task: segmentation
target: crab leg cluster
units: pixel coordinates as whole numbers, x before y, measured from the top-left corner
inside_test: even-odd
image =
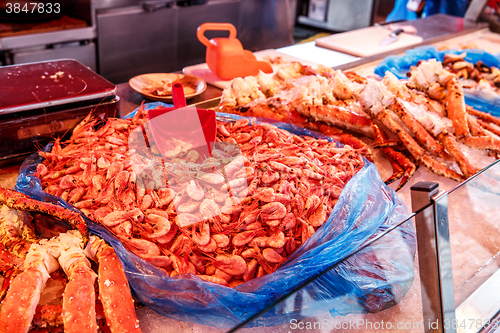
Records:
[[[63,319],[68,331],[79,331],[70,329],[74,325],[81,326],[80,331],[88,332],[97,331],[97,326],[95,322],[95,304],[93,288],[93,282],[95,278],[88,262],[82,252],[82,238],[77,232],[69,231],[67,233],[51,239],[32,244],[26,256],[24,263],[24,270],[13,280],[3,303],[0,313],[0,322],[5,323],[1,329],[5,332],[28,332],[41,292],[51,273],[55,272],[60,264],[68,276],[70,281],[67,285],[64,298]],[[73,306],[77,301],[81,305]],[[80,321],[75,321],[76,317]]]
[[[461,81],[434,59],[413,68],[408,82],[401,81],[388,71],[382,81],[363,77],[352,72],[342,72],[319,66],[315,71],[296,63],[283,70],[289,75],[278,74],[262,79],[266,74],[261,73],[255,78],[250,77],[234,80],[229,88],[225,89],[221,100],[220,109],[226,112],[249,114],[296,122],[306,127],[329,133],[336,133],[324,126],[338,126],[376,140],[375,148],[379,148],[392,164],[394,173],[385,183],[389,183],[402,176],[398,189],[402,187],[420,164],[436,174],[461,181],[477,173],[484,165],[479,165],[469,157],[472,149],[487,151],[490,156],[496,157],[500,148],[500,133],[499,120],[465,105]],[[396,137],[397,141],[387,139],[386,131]]]
[[[500,137],[481,124],[486,122],[481,119],[487,119],[491,122],[499,121],[493,117],[473,109],[465,104],[462,84],[454,75],[443,68],[441,63],[432,59],[412,68],[410,79],[406,85],[397,79],[390,73],[386,73],[384,81],[395,97],[395,104],[399,104],[400,111],[396,112],[409,129],[409,122],[401,117],[402,113],[408,114],[414,117],[413,123],[417,123],[423,125],[414,133],[429,133],[446,149],[446,153],[456,162],[464,177],[468,178],[481,169],[472,164],[467,157],[461,144],[477,149],[488,150],[495,154],[500,148]],[[437,151],[432,151],[434,155],[446,158],[447,156]]]
[[[43,314],[36,322],[34,318],[42,291],[49,278],[61,268],[68,280],[64,290],[61,315],[65,332],[97,332],[96,305],[94,282],[97,276],[93,270],[87,257],[99,263],[99,295],[103,305],[105,318],[111,332],[141,332],[135,313],[133,301],[123,268],[112,248],[99,238],[92,236],[86,246],[79,230],[70,230],[48,239],[38,239],[35,233],[36,220],[28,212],[12,209],[4,202],[0,209],[0,243],[3,247],[0,259],[0,267],[5,273],[3,294],[0,313],[0,332],[27,332],[34,323],[51,323],[52,326],[62,324],[57,318],[58,311],[49,314],[50,318],[44,319]],[[17,192],[0,187],[1,196],[11,195],[23,200],[23,208],[28,208],[32,211],[57,212],[56,216],[65,217],[67,221],[78,220],[70,217],[75,213],[54,205],[31,199]],[[39,203],[42,208],[35,208]],[[8,204],[12,206],[12,201]]]

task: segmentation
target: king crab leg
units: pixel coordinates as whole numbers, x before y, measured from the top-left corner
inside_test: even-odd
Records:
[[[396,190],[396,191],[402,188],[412,176],[416,170],[416,165],[412,162],[405,156],[401,153],[391,148],[387,147],[381,147],[381,149],[384,154],[389,160],[393,169],[393,175],[386,180],[385,183],[389,184],[395,181],[401,177],[401,180]],[[373,124],[374,137],[377,143],[382,143],[388,140],[387,136],[384,131],[380,129],[380,128],[377,124]]]
[[[59,206],[53,204],[32,199],[26,195],[16,191],[10,190],[4,187],[0,186],[0,202],[3,203],[10,208],[17,210],[41,213],[50,215],[58,219],[63,222],[70,224],[73,228],[79,230],[82,236],[84,244],[86,244],[88,240],[88,231],[86,223],[83,219],[80,214],[69,210],[63,207]]]
[[[462,86],[460,82],[455,78],[451,78],[446,85],[448,91],[447,94],[445,104],[446,102],[446,109],[448,113],[448,117],[452,120],[455,130],[455,136],[459,139],[465,137],[470,136],[470,131],[468,125],[467,116]]]
[[[408,150],[418,162],[420,162],[430,170],[435,173],[457,181],[461,181],[465,178],[463,176],[447,168],[445,165],[434,159],[421,147],[418,144],[399,124],[394,121],[386,111],[377,113],[376,118],[379,120],[390,130],[398,136]]]
[[[432,154],[443,157],[444,153],[444,147],[432,137],[432,136],[424,127],[411,113],[407,112],[397,98],[396,98],[393,103],[389,106],[389,110],[393,111],[403,122],[421,145],[428,151]]]
[[[121,333],[134,332],[141,332],[135,312],[133,301],[125,274],[122,266],[118,258],[113,249],[102,240],[91,235],[89,244],[85,251],[87,256],[93,260],[99,262],[98,283],[100,292],[99,296],[103,305],[105,317],[111,332]]]
[[[500,139],[487,135],[473,136],[472,137],[467,116],[466,106],[464,99],[462,86],[458,80],[452,79],[447,83],[448,92],[446,102],[446,108],[450,119],[452,120],[455,127],[455,134],[461,142],[471,147],[482,149],[493,149],[497,150],[500,149]]]
[[[449,79],[446,84],[448,91],[445,102],[446,109],[454,127],[455,136],[449,133],[446,121],[441,118],[435,113],[431,112],[425,104],[414,104],[412,98],[416,95],[410,91],[407,86],[398,80],[391,74],[387,74],[384,78],[383,82],[387,85],[391,92],[400,97],[396,97],[389,108],[395,112],[403,122],[423,145],[429,150],[442,157],[449,158],[448,154],[442,151],[445,146],[446,150],[457,163],[461,171],[467,178],[475,174],[479,170],[470,163],[465,155],[460,148],[456,138],[466,139],[470,137],[470,129],[468,125],[468,116],[466,112],[463,94],[460,83],[453,78]],[[430,133],[434,135],[441,144],[437,143]],[[427,144],[433,141],[435,143],[431,145]],[[416,78],[418,71],[414,72]],[[479,124],[474,127],[479,129]],[[440,147],[439,151],[434,147]],[[410,98],[404,97],[410,95]]]
[[[4,205],[0,205],[0,271],[3,272],[4,280],[0,289],[0,302],[4,299],[12,281],[19,271],[18,267],[22,264],[28,250],[36,236],[31,222],[32,218],[29,214],[13,210]]]
[[[397,192],[404,186],[413,175],[417,168],[417,165],[404,155],[400,152],[390,148],[382,148],[383,153],[388,157],[390,161],[395,161],[393,163],[401,167],[403,172],[400,182],[396,190]],[[393,178],[394,174],[390,178],[386,180],[386,184],[390,184],[391,179]],[[396,171],[393,172],[396,173]]]
[[[3,302],[0,314],[0,321],[2,325],[0,328],[0,332],[18,332],[23,333],[28,332],[32,320],[43,288],[51,273],[59,267],[56,259],[49,253],[47,249],[34,243],[28,253],[25,262],[25,270],[14,278]]]
[[[463,87],[457,77],[447,70],[442,68],[442,64],[434,60],[430,60],[423,62],[418,66],[412,70],[409,83],[415,88],[422,91],[429,91],[432,87],[434,91],[440,91],[440,100],[444,102],[448,118],[452,121],[454,129],[454,135],[458,141],[470,147],[481,149],[495,150],[496,151],[500,149],[500,139],[498,135],[481,130],[479,124],[485,120],[492,121],[498,125],[498,120],[479,111],[475,111],[471,108],[466,106],[464,99]],[[473,174],[479,170],[471,167],[461,171],[468,176]],[[470,118],[471,114],[479,118],[478,122]]]
[[[473,108],[469,106],[466,106],[466,112],[484,121],[495,124],[495,125],[500,126],[500,119],[495,117],[488,113],[483,112],[476,110]]]
[[[15,262],[18,258],[13,255],[7,251],[0,242],[0,272],[2,272],[4,279],[0,288],[0,304],[5,297],[10,285],[12,279],[16,276],[18,272],[18,268]]]
[[[97,332],[97,326],[95,306],[95,298],[94,283],[96,275],[91,268],[90,262],[87,260],[80,244],[70,244],[76,241],[69,238],[70,246],[68,249],[62,251],[58,259],[69,280],[66,286],[63,296],[63,307],[62,316],[65,328],[65,332]],[[67,238],[67,234],[61,234],[59,237],[59,243],[66,243],[61,237]]]
[[[449,169],[442,163],[434,159],[421,147],[418,144],[412,136],[399,125],[390,115],[386,108],[393,103],[394,97],[380,81],[368,80],[364,88],[358,97],[364,109],[372,115],[375,119],[379,121],[392,132],[398,136],[408,150],[418,162],[420,162],[430,170],[435,173],[461,182],[465,177]]]
[[[459,149],[458,143],[455,137],[451,135],[444,130],[438,135],[438,139],[443,143],[447,150],[455,159],[460,169],[465,176],[467,178],[473,175],[479,171],[479,169],[475,168],[467,159],[463,152]]]
[[[352,112],[344,106],[330,105],[302,105],[296,109],[299,113],[307,117],[309,117],[317,121],[322,121],[334,125],[346,126],[348,129],[352,129],[360,132],[370,137],[374,137],[371,128],[371,119],[365,116],[359,115]]]
[[[25,269],[12,280],[0,312],[0,322],[7,323],[0,328],[0,332],[28,332],[34,316],[41,292],[51,274],[61,267],[69,279],[63,295],[62,316],[65,332],[97,332],[98,327],[96,318],[94,281],[97,276],[91,268],[83,250],[83,240],[79,232],[74,229],[47,240],[42,240],[31,245],[24,262]],[[101,299],[104,304],[105,313],[112,332],[140,332],[127,281],[120,263],[111,247],[92,235],[95,250],[92,258],[98,260],[100,264],[99,270],[103,277],[101,285]]]
[[[322,133],[329,136],[342,143],[350,146],[355,149],[360,151],[369,161],[373,162],[372,152],[366,143],[352,135],[347,133],[342,132],[341,130],[335,127],[322,122],[316,121],[311,121],[306,124],[309,129],[320,131]]]
[[[446,149],[447,153],[443,152],[442,151],[441,156],[449,158],[451,156],[458,165],[460,169],[465,176],[467,178],[473,175],[479,170],[472,165],[460,148],[455,135],[449,134],[444,122],[439,119],[435,118],[432,124],[425,122],[425,115],[430,111],[422,109],[424,106],[417,106],[408,102],[403,103],[399,103],[400,107],[399,108],[398,114],[405,125],[410,126],[414,123],[419,124],[418,128],[418,132],[427,134],[430,136],[429,132],[433,133],[437,139]],[[414,112],[419,115],[426,125],[426,128],[420,123],[419,119],[413,116],[411,112],[407,111],[406,109],[411,107]],[[396,98],[394,103],[398,103],[398,98]],[[410,125],[409,121],[410,117],[412,121]],[[408,115],[408,117],[402,116],[400,115]]]

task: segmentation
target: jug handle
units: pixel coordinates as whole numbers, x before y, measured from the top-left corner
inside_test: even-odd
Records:
[[[204,23],[198,27],[197,32],[197,36],[200,42],[206,46],[207,47],[211,46],[210,45],[210,41],[204,36],[205,31],[210,30],[229,31],[229,39],[235,39],[237,34],[236,28],[232,24],[228,23],[212,23],[208,22],[210,23]]]

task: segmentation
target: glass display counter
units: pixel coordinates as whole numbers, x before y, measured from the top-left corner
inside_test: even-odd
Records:
[[[362,251],[374,242],[384,243],[385,237],[391,236],[405,237],[405,232],[401,232],[400,227],[409,219],[416,221],[417,230],[418,250],[415,256],[415,278],[412,286],[399,304],[377,313],[355,314],[333,317],[328,314],[296,320],[292,319],[288,324],[273,328],[273,332],[332,332],[338,330],[344,332],[481,332],[493,332],[500,327],[500,323],[497,316],[500,309],[499,280],[499,256],[500,252],[498,215],[500,211],[500,162],[497,161],[481,172],[449,191],[439,191],[439,183],[420,182],[412,187],[412,197],[414,205],[424,205],[412,213],[407,219],[386,230],[384,234],[365,243],[358,251]],[[300,300],[307,298],[315,299],[314,293],[307,293],[307,285],[318,279],[322,279],[320,274],[299,289],[281,297],[260,312],[254,313],[229,331],[251,331],[248,327],[257,322],[265,312],[273,311],[279,306],[300,306]],[[388,257],[383,253],[375,254],[379,263]],[[410,250],[404,247],[396,250],[401,254]],[[333,271],[338,270],[340,262],[329,268]],[[260,332],[271,328],[261,327]],[[343,260],[351,260],[352,255]],[[426,196],[428,202],[423,204]]]

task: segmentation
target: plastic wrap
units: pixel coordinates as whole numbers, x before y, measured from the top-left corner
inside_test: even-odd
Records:
[[[500,60],[498,55],[494,55],[478,49],[452,50],[448,50],[438,51],[436,47],[432,46],[422,46],[406,51],[404,55],[400,56],[388,56],[377,65],[374,71],[377,75],[383,77],[386,71],[390,71],[400,79],[406,79],[411,66],[416,66],[420,60],[436,59],[442,61],[446,53],[459,54],[466,53],[465,60],[475,64],[480,60],[488,66],[494,66],[500,68]],[[465,103],[481,111],[487,112],[495,116],[500,117],[500,96],[495,93],[469,89],[464,89]]]
[[[142,302],[164,316],[183,321],[223,328],[233,327],[252,315],[264,309],[279,297],[319,274],[335,263],[343,260],[368,240],[408,217],[407,209],[394,191],[382,182],[375,166],[366,161],[366,165],[347,183],[329,218],[319,230],[310,238],[275,272],[249,281],[234,288],[230,288],[208,282],[191,274],[171,278],[162,270],[146,262],[130,252],[104,227],[87,219],[90,231],[108,241],[114,248],[122,263],[131,286]],[[398,303],[408,290],[413,280],[414,255],[416,244],[415,234],[411,221],[407,221],[398,228],[349,258],[252,322],[249,326],[270,326],[287,323],[292,319],[299,319],[329,311],[333,316],[354,313],[376,312]],[[61,200],[42,191],[40,181],[33,175],[36,164],[42,159],[35,153],[22,164],[16,189],[40,200],[56,202],[66,207],[75,208]],[[293,133],[326,138],[322,135],[293,125],[266,120]],[[218,120],[229,121],[243,117],[235,115],[217,113]],[[146,107],[153,107],[161,104],[155,103]]]

